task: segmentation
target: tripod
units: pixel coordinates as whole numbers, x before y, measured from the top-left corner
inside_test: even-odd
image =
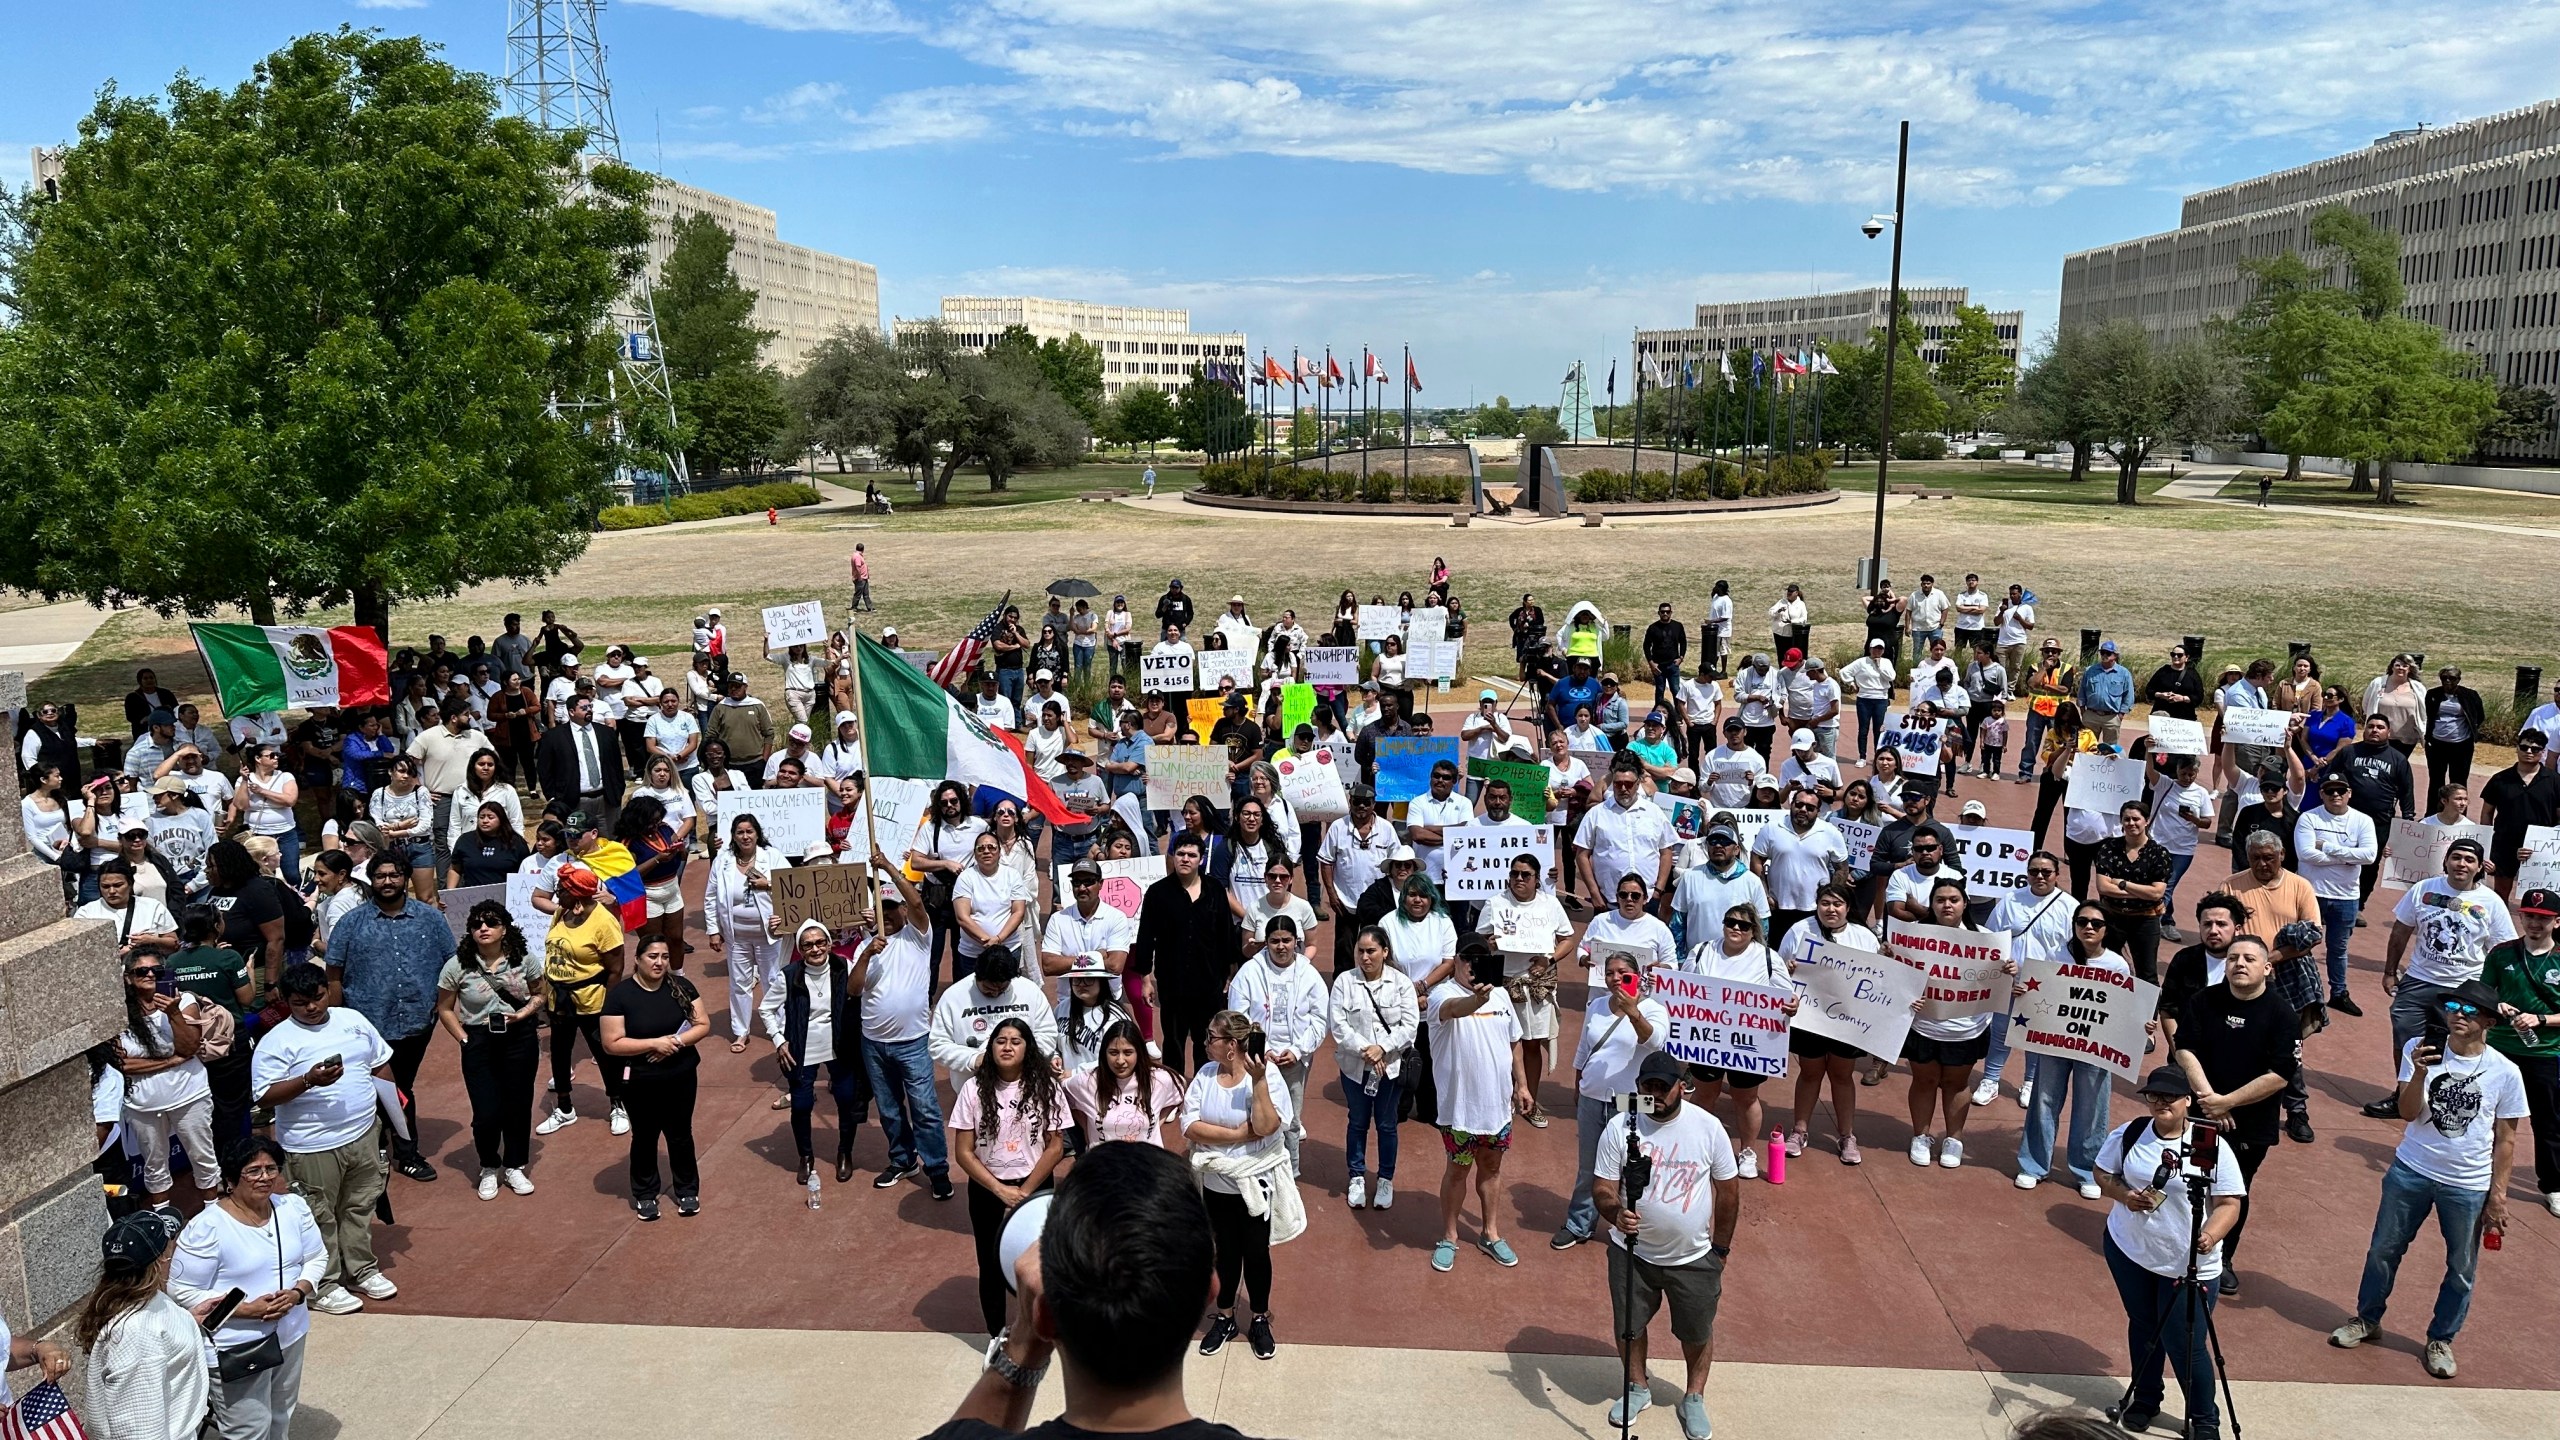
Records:
[[[2198,1440],[2196,1381],[2200,1378],[2207,1397],[2218,1382],[2232,1440],[2239,1440],[2241,1430],[2227,1366],[2205,1287],[2210,1283],[2200,1278],[2202,1232],[2208,1207],[2218,1135],[2211,1125],[2198,1122],[2194,1128],[2202,1137],[2192,1146],[2193,1165],[2183,1165],[2174,1157],[2165,1165],[2180,1165],[2181,1172],[2175,1176],[2187,1189],[2190,1225],[2184,1277],[2177,1282],[2177,1304],[2184,1308],[2186,1344],[2191,1362],[2196,1358],[2195,1336],[2200,1318],[2206,1342],[2203,1366],[2188,1366],[2180,1383],[2188,1417],[2180,1433],[2192,1440]],[[2131,1407],[2140,1376],[2152,1355],[2166,1355],[2170,1314],[2164,1310],[2146,1350],[2134,1359],[2133,1377],[2109,1418],[2119,1423]]]

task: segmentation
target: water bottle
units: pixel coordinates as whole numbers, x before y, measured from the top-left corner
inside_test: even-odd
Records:
[[[813,1167],[807,1181],[807,1205],[810,1210],[815,1211],[822,1209],[821,1180]]]
[[[1770,1134],[1767,1155],[1767,1162],[1764,1173],[1769,1184],[1784,1185],[1786,1174],[1786,1153],[1784,1132],[1774,1129]]]

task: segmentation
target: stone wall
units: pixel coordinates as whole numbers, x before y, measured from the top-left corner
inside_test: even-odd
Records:
[[[1568,480],[1595,469],[1624,473],[1629,467],[1628,447],[1617,445],[1584,444],[1551,446],[1557,464]],[[1640,472],[1670,473],[1674,466],[1674,451],[1649,446],[1642,451],[1637,462]],[[1684,474],[1704,465],[1709,457],[1702,452],[1681,451],[1678,455],[1678,467]]]
[[[85,1051],[114,1035],[123,1018],[110,927],[62,919],[60,873],[30,854],[18,817],[19,777],[14,763],[0,767],[0,1311],[17,1334],[58,1338],[68,1345],[68,1315],[95,1282],[106,1215],[102,1192],[89,1166],[95,1152]]]

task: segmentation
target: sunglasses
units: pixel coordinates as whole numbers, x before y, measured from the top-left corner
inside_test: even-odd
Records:
[[[2103,928],[2107,922],[2103,917],[2075,917],[2073,921],[2074,928]]]
[[[508,923],[503,919],[481,918],[471,922],[471,928],[478,929],[502,929]]]
[[[2539,752],[2545,749],[2545,745],[2540,742],[2531,742],[2519,741],[2516,747],[2520,752]]]
[[[2031,877],[2054,878],[2059,872],[2053,868],[2037,867],[2031,867],[2027,872]]]
[[[2469,1017],[2477,1017],[2485,1013],[2481,1007],[2467,1002],[2452,1000],[2444,1001],[2442,1007],[2447,1014]]]
[[[128,978],[151,978],[168,973],[164,967],[156,966],[144,966],[131,969],[127,972]]]
[[[1757,928],[1753,922],[1729,919],[1723,922],[1723,928],[1727,930],[1752,931]]]
[[[1076,878],[1071,881],[1072,888],[1080,889],[1094,887],[1098,887],[1102,882],[1099,878],[1089,877]]]

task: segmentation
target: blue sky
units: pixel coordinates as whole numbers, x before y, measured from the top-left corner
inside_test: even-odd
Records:
[[[1190,308],[1203,328],[1245,327],[1256,347],[1414,348],[1431,402],[1510,396],[1550,404],[1568,362],[1622,353],[1632,326],[1678,323],[1695,303],[1884,281],[1888,246],[1860,238],[1858,221],[1891,205],[1894,122],[1915,122],[1906,284],[1968,283],[1979,302],[2025,309],[2031,335],[2050,324],[2065,252],[2173,227],[2182,193],[2355,148],[2402,124],[2466,119],[2559,94],[2560,7],[2540,0],[2254,0],[2154,3],[1649,0],[1311,0],[1255,5],[1177,0],[619,0],[603,17],[627,159],[778,210],[783,237],[877,264],[888,314],[929,314],[942,293],[1035,293]],[[155,92],[180,68],[226,85],[294,33],[346,23],[428,35],[458,64],[495,72],[503,62],[505,0],[134,2],[20,7],[0,70],[0,181],[24,183],[27,145],[68,138],[99,84]]]

